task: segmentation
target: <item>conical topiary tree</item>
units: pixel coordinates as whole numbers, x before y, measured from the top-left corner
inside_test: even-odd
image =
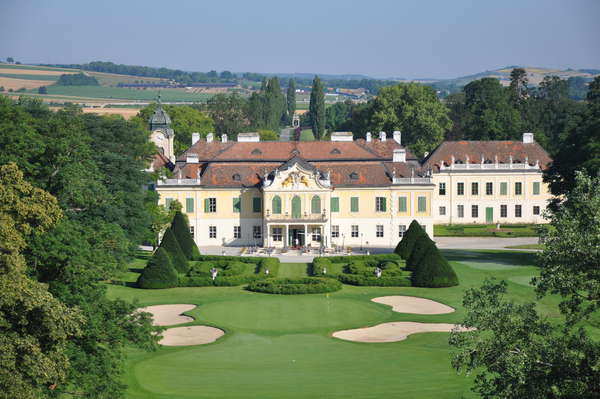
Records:
[[[183,253],[187,259],[193,259],[201,254],[200,253],[191,235],[189,225],[186,216],[181,213],[182,212],[177,211],[175,215],[171,224],[171,228],[181,248]]]
[[[155,289],[176,287],[178,284],[178,277],[168,254],[164,248],[158,248],[151,259],[148,261],[147,265],[142,272],[137,281],[138,287],[146,289]]]
[[[413,248],[406,262],[406,269],[409,270],[414,271],[427,252],[428,253],[433,250],[438,251],[438,250],[434,243],[426,233],[419,235],[414,243]]]
[[[409,258],[412,251],[415,243],[418,237],[422,235],[426,235],[426,232],[422,228],[420,224],[415,220],[413,220],[401,241],[398,244],[395,250],[395,253],[401,256],[405,260]]]
[[[183,253],[181,248],[171,228],[168,228],[165,232],[161,243],[159,248],[164,248],[168,254],[176,271],[182,273],[186,273],[189,269],[188,263],[187,259]]]
[[[457,276],[448,262],[442,255],[438,249],[434,246],[430,246],[428,251],[423,257],[421,261],[413,272],[411,278],[413,286],[434,288],[455,286],[459,284]]]

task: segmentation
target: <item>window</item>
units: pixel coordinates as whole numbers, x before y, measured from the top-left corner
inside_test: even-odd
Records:
[[[194,226],[190,226],[190,234],[193,240],[194,238],[195,240],[195,230]]]
[[[491,182],[487,182],[486,185],[486,195],[493,195],[493,183]]]
[[[351,212],[359,212],[359,197],[351,197]]]
[[[444,206],[440,206],[439,209],[439,215],[441,216],[445,216],[446,214],[446,207]]]
[[[253,211],[254,213],[258,213],[261,212],[262,208],[261,198],[259,197],[254,197],[253,200]]]
[[[276,227],[272,228],[273,235],[272,233],[272,235],[273,241],[277,242],[281,242],[282,240],[282,231],[283,229],[279,227]]]
[[[281,214],[281,199],[280,197],[276,195],[272,200],[272,210],[273,214]]]
[[[539,195],[540,193],[540,182],[533,182],[533,195]]]
[[[165,207],[166,209],[170,209],[171,203],[173,202],[173,198],[166,198],[165,201]]]
[[[380,238],[384,237],[384,226],[382,225],[376,225],[376,237]]]
[[[192,198],[186,198],[186,213],[193,213],[194,211],[194,199]]]
[[[311,213],[314,214],[319,214],[321,211],[321,201],[319,196],[316,195],[312,197],[311,204]]]
[[[464,195],[464,184],[463,182],[459,182],[458,184],[457,182],[457,195]]]
[[[232,176],[232,180],[235,181],[241,181],[241,176],[239,174],[235,174]]]
[[[507,216],[507,205],[501,205],[500,208],[500,217],[502,218],[506,218]]]
[[[351,180],[357,180],[359,176],[358,175],[356,172],[352,172],[349,176]]]
[[[216,198],[206,198],[204,204],[205,205],[204,208],[205,213],[215,213],[216,211]]]
[[[446,183],[439,183],[439,195],[441,196],[446,195]]]
[[[209,238],[214,239],[217,237],[217,230],[216,226],[209,226]]]
[[[457,208],[458,217],[460,218],[464,218],[464,205],[458,205]]]
[[[384,197],[376,197],[376,212],[385,212],[386,210],[386,198]]]
[[[474,195],[478,195],[478,184],[477,182],[473,182],[471,185],[471,194]]]
[[[233,232],[234,239],[238,239],[241,238],[241,227],[239,226],[234,226],[234,234]]]
[[[419,196],[418,199],[418,212],[426,212],[427,210],[427,204],[426,197],[422,196]]]
[[[407,197],[399,197],[399,212],[407,212]]]
[[[315,241],[320,242],[321,240],[321,228],[319,227],[313,227],[312,230],[312,241]]]
[[[515,182],[515,195],[521,195],[522,193],[522,183],[520,182]]]
[[[339,212],[339,198],[337,197],[331,197],[330,206],[331,213],[332,212]]]
[[[257,225],[253,226],[253,238],[256,239],[261,239],[262,237],[262,230],[260,225]]]
[[[538,206],[533,206],[533,215],[540,215],[540,207]]]
[[[339,238],[339,225],[332,225],[331,228],[331,237],[334,238]]]
[[[351,237],[357,238],[359,235],[359,226],[357,225],[352,225],[351,228]]]
[[[522,206],[520,205],[515,205],[515,217],[519,217],[518,218],[522,217]]]
[[[406,225],[399,225],[399,236],[401,239],[404,235],[406,231]]]
[[[236,213],[240,213],[241,211],[241,201],[239,197],[235,197],[234,199],[233,197],[233,212]]]
[[[478,218],[478,206],[476,205],[472,205],[472,210],[471,210],[472,212],[471,213],[473,218]]]
[[[501,182],[500,185],[500,195],[507,195],[508,193],[508,183],[506,182]]]

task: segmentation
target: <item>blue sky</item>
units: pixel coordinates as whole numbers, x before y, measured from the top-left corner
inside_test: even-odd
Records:
[[[435,78],[456,77],[508,65],[538,66],[558,68],[600,68],[600,0],[438,0],[385,0],[351,1],[326,0],[278,1],[274,0],[230,1],[78,0],[0,0],[0,58],[11,56],[25,63],[79,63],[100,60],[129,64],[159,66],[195,71],[222,70],[262,72],[297,72],[339,74],[354,73],[378,77]]]

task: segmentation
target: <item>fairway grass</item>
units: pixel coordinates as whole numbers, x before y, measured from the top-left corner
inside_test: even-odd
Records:
[[[139,306],[185,303],[198,305],[187,313],[195,319],[187,325],[206,325],[225,330],[225,335],[215,343],[184,347],[162,347],[154,353],[130,349],[126,365],[127,398],[138,399],[237,398],[467,398],[476,397],[469,391],[473,379],[456,373],[450,366],[451,349],[448,343],[449,334],[441,332],[412,334],[402,342],[372,344],[341,341],[330,336],[334,331],[372,326],[382,323],[401,321],[429,323],[458,323],[464,316],[462,298],[466,289],[480,286],[485,278],[494,276],[508,281],[508,297],[518,302],[536,301],[535,293],[526,281],[539,273],[533,265],[535,254],[504,251],[443,251],[457,272],[461,285],[456,287],[433,289],[410,287],[366,287],[346,286],[336,293],[304,295],[274,295],[249,292],[240,287],[191,287],[157,290],[145,290],[119,285],[109,285],[109,297],[138,301]],[[397,313],[389,306],[372,302],[373,297],[404,295],[430,299],[455,308],[455,313],[432,315]],[[537,302],[539,311],[551,320],[559,320],[556,297],[545,297]],[[281,277],[305,277],[308,264],[289,264],[281,263]],[[133,271],[123,275],[124,281],[134,281],[138,273]],[[133,266],[136,270],[144,263],[138,260]]]

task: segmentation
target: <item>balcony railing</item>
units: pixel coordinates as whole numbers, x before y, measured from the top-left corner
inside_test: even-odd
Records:
[[[318,214],[314,214],[306,213],[299,215],[290,215],[289,213],[273,214],[268,211],[265,214],[265,220],[268,222],[278,222],[297,223],[326,222],[328,219],[326,212]]]
[[[200,185],[202,180],[198,179],[164,179],[162,180],[158,180],[157,183],[158,186],[165,185]]]
[[[513,169],[520,170],[541,170],[538,160],[533,166],[528,163],[515,162],[513,163],[453,163],[448,166],[446,166],[442,163],[439,170],[488,170],[486,169],[509,170]]]
[[[393,178],[393,184],[432,184],[432,178],[426,177],[421,177],[399,178],[395,178],[397,177]]]

